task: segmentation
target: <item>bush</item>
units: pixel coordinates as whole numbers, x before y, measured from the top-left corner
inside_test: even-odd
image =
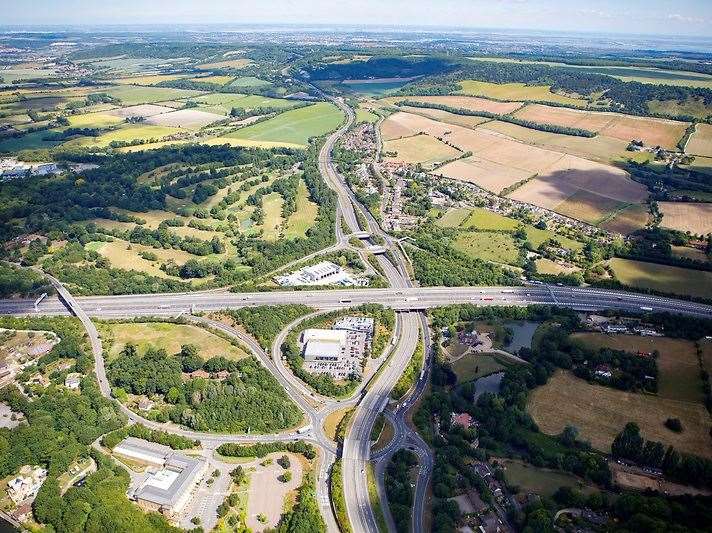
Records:
[[[668,418],[664,423],[665,426],[672,431],[679,433],[683,431],[683,427],[679,418]]]

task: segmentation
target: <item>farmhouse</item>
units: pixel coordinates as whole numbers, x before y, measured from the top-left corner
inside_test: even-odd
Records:
[[[474,423],[473,417],[467,413],[452,413],[451,418],[451,425],[459,425],[467,429],[471,427]]]
[[[113,449],[116,454],[151,466],[146,476],[131,489],[129,496],[147,511],[158,511],[170,517],[179,515],[190,499],[196,486],[201,480],[207,468],[207,461],[201,457],[189,457],[173,451],[171,448],[132,437],[128,437]]]
[[[78,390],[80,387],[82,375],[77,373],[69,373],[65,379],[65,387],[72,390]]]

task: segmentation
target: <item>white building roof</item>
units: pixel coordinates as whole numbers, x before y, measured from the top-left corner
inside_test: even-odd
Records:
[[[343,330],[312,329],[306,329],[302,334],[302,342],[306,343],[315,341],[336,343],[340,346],[345,346],[347,339],[347,332]]]
[[[342,351],[342,345],[337,342],[313,340],[306,343],[304,351],[304,358],[308,361],[312,361],[319,358],[340,358]]]
[[[301,271],[304,276],[308,278],[319,279],[340,272],[341,268],[332,262],[324,261],[302,269]]]

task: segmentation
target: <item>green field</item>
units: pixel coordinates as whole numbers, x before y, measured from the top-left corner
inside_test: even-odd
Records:
[[[262,142],[290,145],[306,146],[309,138],[322,135],[337,128],[342,121],[343,115],[337,107],[329,103],[319,103],[306,107],[284,112],[268,120],[239,130],[224,137],[245,141],[251,141],[253,145]]]
[[[72,147],[106,147],[112,142],[128,142],[153,139],[160,140],[167,136],[184,131],[178,128],[160,126],[142,125],[131,125],[107,132],[97,137],[83,137],[67,142],[65,146]]]
[[[90,113],[86,114],[69,116],[68,119],[71,127],[82,128],[103,128],[119,124],[125,121],[120,117],[103,113]]]
[[[233,345],[228,341],[198,326],[156,322],[149,322],[145,323],[115,323],[106,325],[106,335],[112,340],[108,358],[116,357],[127,343],[137,344],[139,354],[143,354],[149,345],[166,350],[169,355],[179,352],[183,344],[195,344],[199,349],[199,354],[205,359],[215,356],[223,356],[233,359],[240,359],[248,355],[245,351]]]
[[[306,232],[315,222],[318,211],[318,206],[310,200],[307,188],[303,181],[300,180],[297,198],[297,205],[296,212],[289,217],[286,224],[285,233],[285,238],[294,238],[305,237]]]
[[[504,365],[500,364],[496,356],[485,354],[468,354],[455,361],[451,366],[457,377],[459,383],[471,381],[479,378],[505,369]]]
[[[247,77],[241,77],[237,78],[229,84],[232,87],[239,87],[237,88],[246,87],[251,87],[249,88],[258,87],[265,87],[271,85],[271,83],[267,81],[254,77],[249,76]]]
[[[363,122],[370,123],[374,123],[378,121],[379,117],[374,113],[363,108],[359,107],[356,111],[355,119],[357,124]]]
[[[7,138],[0,141],[0,152],[14,152],[22,150],[26,150],[47,148],[51,148],[63,142],[59,140],[44,140],[44,138],[52,135],[52,131],[39,131],[37,132],[29,133],[19,137]]]
[[[126,85],[124,86],[117,86],[96,92],[109,94],[112,97],[120,99],[122,104],[126,106],[187,98],[201,94],[201,91],[196,91],[179,89],[156,87],[146,87]]]
[[[252,95],[233,94],[227,93],[215,93],[205,95],[191,99],[200,105],[203,110],[219,113],[227,114],[234,108],[243,109],[266,108],[272,108],[285,109],[296,106],[297,102],[289,100]]]
[[[693,72],[667,70],[650,67],[624,66],[601,66],[579,65],[569,65],[565,63],[542,61],[506,59],[500,58],[470,58],[474,60],[503,63],[543,64],[570,69],[574,71],[608,75],[626,82],[635,81],[643,83],[686,86],[691,87],[712,88],[712,76],[706,74]]]
[[[523,101],[533,100],[551,102],[565,104],[578,107],[585,107],[587,104],[587,100],[560,95],[551,92],[549,85],[529,85],[522,83],[511,83],[501,84],[472,80],[465,80],[460,83],[462,94],[474,96],[483,96],[500,100]]]
[[[536,248],[549,239],[556,239],[564,248],[575,251],[580,251],[583,247],[583,243],[567,238],[549,230],[542,230],[530,225],[524,225],[518,220],[495,213],[482,208],[474,208],[461,224],[461,228],[482,230],[489,231],[514,231],[519,227],[523,225],[527,235],[527,240]]]
[[[475,229],[496,231],[500,230],[507,231],[515,231],[520,224],[517,220],[492,212],[482,208],[474,208],[466,219],[462,223],[462,227],[468,229],[472,228]]]
[[[703,271],[618,258],[613,258],[609,262],[618,280],[624,284],[639,288],[651,289],[667,293],[700,297],[705,298],[712,298],[712,272]]]
[[[441,226],[439,227],[454,228],[459,227],[467,218],[470,213],[470,210],[466,208],[450,208],[444,213],[442,217],[437,220],[436,225]]]
[[[458,235],[454,242],[455,249],[471,257],[499,263],[510,264],[516,264],[519,256],[519,251],[513,238],[509,234],[481,231],[477,232],[463,232]]]
[[[283,203],[283,197],[278,193],[274,192],[263,196],[264,219],[263,228],[263,239],[269,241],[275,241],[280,237],[282,222],[282,217],[281,215]]]
[[[585,485],[583,481],[575,476],[566,472],[536,467],[524,462],[509,459],[505,459],[505,477],[508,484],[520,487],[521,491],[525,493],[532,492],[545,497],[550,497],[562,486],[581,490],[583,489],[584,494],[589,494],[598,490],[594,487]]]

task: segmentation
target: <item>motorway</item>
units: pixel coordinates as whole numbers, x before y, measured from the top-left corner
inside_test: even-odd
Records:
[[[100,318],[139,316],[168,316],[249,306],[300,303],[318,309],[336,309],[376,302],[399,311],[419,311],[450,304],[461,303],[488,306],[544,304],[562,306],[584,311],[613,308],[628,311],[665,311],[703,317],[712,317],[712,306],[688,301],[656,296],[604,289],[534,285],[518,287],[414,287],[375,289],[352,289],[239,293],[228,292],[172,293],[141,295],[74,297],[76,301],[89,316]],[[36,314],[59,315],[68,314],[66,307],[54,296],[43,300],[35,311],[33,299],[0,300],[0,314]]]

